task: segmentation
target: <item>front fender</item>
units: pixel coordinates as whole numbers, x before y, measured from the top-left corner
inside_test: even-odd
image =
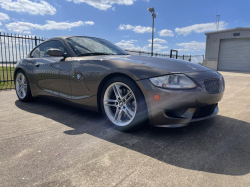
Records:
[[[112,70],[112,74],[116,73],[123,74],[128,76],[135,81],[139,80],[139,77],[138,77],[130,71],[120,68],[116,68]]]

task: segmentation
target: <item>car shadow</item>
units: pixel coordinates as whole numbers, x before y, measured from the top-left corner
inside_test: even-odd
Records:
[[[183,168],[188,169],[226,175],[233,175],[238,176],[250,173],[250,164],[249,160],[250,156],[250,123],[219,115],[207,120],[191,123],[188,127],[175,129],[159,128],[147,126],[139,130],[129,133],[119,132],[111,127],[101,114],[84,110],[70,106],[41,99],[32,103],[23,103],[19,101],[15,102],[16,106],[24,111],[40,115],[58,122],[74,129],[63,132],[68,135],[77,135],[85,133],[119,145],[138,152],[163,162],[169,164]]]

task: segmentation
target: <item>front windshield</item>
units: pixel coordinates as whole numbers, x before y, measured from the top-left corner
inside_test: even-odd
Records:
[[[101,39],[97,38],[85,37],[70,37],[72,38],[67,38],[67,40],[70,45],[74,51],[77,55],[78,56],[82,56],[90,54],[96,55],[100,54],[101,55],[105,54],[112,55],[125,55],[129,54],[124,51],[124,50],[108,41]]]

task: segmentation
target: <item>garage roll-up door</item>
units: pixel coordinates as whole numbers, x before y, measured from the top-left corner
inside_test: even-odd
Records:
[[[246,38],[242,39],[229,39],[221,40],[220,46],[220,50],[218,66],[218,70],[225,71],[250,71],[250,39]]]

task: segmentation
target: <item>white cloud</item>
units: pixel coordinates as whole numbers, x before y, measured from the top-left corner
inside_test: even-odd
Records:
[[[154,51],[160,52],[162,49],[166,49],[169,47],[167,46],[163,46],[160,44],[154,44],[153,47],[154,47]],[[149,46],[151,49],[152,44],[148,44],[148,48]]]
[[[201,42],[191,41],[192,42],[184,43],[176,43],[176,45],[185,48],[183,49],[176,49],[179,51],[197,51],[204,50],[205,48],[206,43],[205,42]]]
[[[0,21],[5,21],[10,20],[9,16],[6,14],[0,12]]]
[[[127,24],[128,25],[122,24],[119,26],[119,30],[131,30],[137,33],[150,33],[152,32],[152,28],[150,27],[138,26],[134,26]]]
[[[157,43],[168,43],[166,40],[157,38],[154,38],[154,44]],[[152,39],[149,39],[148,42],[151,43],[152,43]]]
[[[43,15],[47,14],[49,15],[53,15],[56,13],[56,9],[51,5],[45,1],[41,0],[40,2],[34,2],[27,0],[19,0],[15,1],[9,0],[0,0],[0,5],[3,9],[11,11],[14,11],[22,13],[26,12],[33,15],[39,15],[37,14]]]
[[[112,8],[113,3],[114,4],[125,5],[131,5],[137,0],[66,0],[68,1],[72,1],[77,4],[84,3],[90,4],[89,5],[99,9],[100,10],[106,10],[110,8]]]
[[[85,22],[84,23],[84,24],[89,25],[94,25],[94,22],[92,21],[87,21]]]
[[[216,23],[205,23],[201,24],[197,24],[185,27],[180,28],[176,28],[175,31],[176,33],[177,31],[178,35],[182,35],[181,34],[185,36],[191,34],[193,32],[198,33],[202,33],[211,31],[215,31],[216,29]],[[226,29],[227,23],[223,21],[220,21],[220,30],[222,30]]]
[[[63,30],[70,29],[74,27],[77,27],[88,24],[94,24],[94,21],[93,23],[89,21],[84,23],[82,21],[74,22],[68,23],[70,22],[60,22],[50,21],[46,21],[46,23],[45,25],[35,24],[27,22],[16,22],[10,23],[5,25],[8,30],[13,31],[19,33],[30,34],[32,30]]]
[[[126,40],[128,41],[123,40],[115,44],[122,48],[126,48],[126,49],[130,48],[134,48],[134,44],[133,43],[138,41],[136,40]]]
[[[126,24],[128,25],[122,24],[119,26],[119,30],[132,30],[134,27],[132,25]]]
[[[10,19],[8,15],[0,12],[0,27],[2,25],[1,21],[6,21]]]
[[[174,35],[172,31],[170,30],[165,29],[160,31],[157,33],[161,36],[168,36],[173,37]]]
[[[115,11],[115,7],[110,8],[114,11]]]
[[[138,41],[136,40],[123,40],[115,44],[124,49],[139,51],[149,51],[150,48],[151,50],[151,44],[148,44],[148,46],[141,47],[137,45],[136,47],[134,43]],[[161,50],[166,49],[169,47],[167,46],[163,46],[160,44],[154,44],[154,51],[157,52],[161,52]]]
[[[127,40],[123,40],[115,44],[118,46],[124,49],[134,50],[141,51],[146,51],[148,50],[147,46],[141,47],[137,46],[139,45],[135,46],[134,43],[138,41],[136,40],[129,40],[125,41]]]

